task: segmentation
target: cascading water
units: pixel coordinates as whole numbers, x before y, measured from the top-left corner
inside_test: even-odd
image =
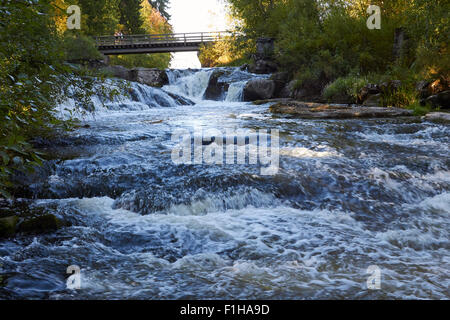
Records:
[[[240,82],[235,82],[231,84],[228,90],[227,95],[225,100],[229,102],[243,101],[243,91],[245,86],[247,82],[245,81],[238,81]]]
[[[450,145],[450,129],[449,125],[403,119],[325,121],[297,120],[286,117],[271,117],[266,107],[239,102],[245,82],[256,76],[237,69],[175,70],[168,72],[170,84],[160,90],[131,82],[128,92],[110,101],[96,97],[93,102],[97,110],[96,115],[83,118],[85,123],[68,138],[60,139],[43,149],[56,160],[49,161],[27,182],[28,200],[24,199],[33,209],[54,214],[66,222],[66,226],[53,233],[0,240],[0,298],[101,299],[123,298],[128,299],[284,299],[319,298],[353,299],[420,298],[449,298],[450,243],[448,239],[450,203],[450,177],[448,153]],[[170,157],[174,144],[170,137],[176,129],[226,129],[280,129],[280,171],[274,176],[263,176],[256,165],[175,165]],[[203,97],[214,72],[221,72],[218,82],[224,88],[223,101],[205,101]],[[69,265],[80,265],[82,274],[81,291],[66,290],[65,272]],[[367,290],[367,268],[372,265],[378,266],[382,273],[381,290]],[[77,103],[71,99],[58,110],[70,109]]]

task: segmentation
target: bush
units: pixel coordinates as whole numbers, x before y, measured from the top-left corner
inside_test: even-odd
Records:
[[[86,36],[70,32],[66,32],[64,36],[64,48],[66,55],[66,59],[69,61],[92,60],[102,59],[102,54],[97,50],[96,45],[94,40]]]
[[[358,95],[362,88],[370,82],[366,77],[348,76],[349,77],[342,77],[337,79],[333,82],[326,86],[323,93],[324,98],[329,101],[333,101],[340,100],[344,98],[351,100],[351,102],[356,103],[358,98]]]
[[[390,92],[384,92],[382,95],[382,105],[386,107],[395,107],[408,108],[415,105],[419,104],[418,94],[414,87],[406,85],[402,85],[402,87],[397,90]]]
[[[130,69],[138,67],[149,68],[157,68],[163,70],[169,67],[171,59],[171,53],[159,53],[157,54],[152,54],[124,55],[114,56],[110,58],[110,65],[120,65]]]

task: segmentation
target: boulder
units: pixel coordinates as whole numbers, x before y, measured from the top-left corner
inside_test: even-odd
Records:
[[[429,113],[423,117],[424,119],[432,121],[437,121],[450,122],[450,113],[438,112],[431,112],[433,113]]]
[[[267,60],[261,59],[262,60],[257,60],[252,64],[248,67],[249,72],[256,74],[270,74],[276,72],[278,69],[277,63],[271,60]]]
[[[245,86],[243,92],[243,101],[249,101],[262,100],[271,99],[274,95],[276,87],[275,81],[266,79],[256,79],[248,81]]]
[[[225,74],[225,70],[216,70],[211,74],[208,85],[203,98],[206,100],[213,100],[217,101],[222,100],[223,97],[226,91],[228,91],[229,85],[229,83],[223,82],[220,81],[220,77],[221,77]]]
[[[239,68],[241,71],[248,71],[249,67],[250,67],[248,63],[247,63],[243,65]]]
[[[295,93],[296,89],[296,82],[297,81],[293,80],[289,82],[288,82],[282,89],[279,94],[280,98],[294,98]]]
[[[358,103],[361,104],[370,96],[368,95],[375,95],[380,93],[380,89],[377,84],[367,84],[367,85],[363,87],[360,91],[358,95]]]
[[[388,93],[392,93],[397,91],[401,88],[402,84],[403,83],[399,80],[390,80],[392,81],[380,83],[379,86],[378,86],[381,93],[385,94]]]
[[[439,93],[431,96],[422,101],[422,104],[431,104],[433,108],[439,107],[445,109],[450,109],[450,90],[448,91],[441,92]]]
[[[47,214],[32,218],[23,222],[19,226],[18,231],[26,233],[37,234],[44,233],[57,230],[61,227],[63,223],[57,217],[52,214]]]
[[[416,84],[416,90],[419,94],[420,98],[424,99],[430,96],[432,93],[430,85],[432,83],[429,81],[421,81]]]
[[[191,100],[187,98],[180,95],[175,94],[168,91],[163,91],[168,95],[173,99],[174,99],[177,104],[183,106],[191,106],[196,104]]]
[[[126,80],[131,81],[131,77],[130,70],[122,66],[109,66],[102,69],[101,68],[102,71],[112,75],[112,76],[117,78]]]
[[[378,94],[373,94],[368,96],[362,104],[367,107],[378,107],[382,106],[382,96],[379,92]]]
[[[5,238],[10,237],[14,235],[16,231],[16,226],[19,220],[20,219],[16,216],[12,216],[10,217],[1,218],[0,221],[0,238]]]
[[[291,101],[289,102],[280,102],[269,108],[272,113],[289,115],[296,118],[309,119],[341,119],[364,118],[382,118],[406,116],[412,116],[413,112],[409,110],[397,108],[391,108],[369,107],[353,105],[351,106],[345,105],[312,103],[296,101]]]
[[[282,94],[284,88],[285,88],[289,81],[289,74],[286,72],[281,72],[273,74],[270,78],[270,80],[272,80],[275,82],[276,86],[274,96],[280,98],[282,98],[281,94]]]
[[[165,70],[161,70],[153,68],[154,69],[148,68],[135,68],[130,71],[130,80],[153,87],[162,87],[169,83],[169,79]]]

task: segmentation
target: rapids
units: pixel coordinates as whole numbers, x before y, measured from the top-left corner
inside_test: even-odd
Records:
[[[410,298],[449,299],[450,245],[449,239],[450,221],[450,126],[410,119],[342,120],[337,121],[301,120],[271,115],[266,105],[258,106],[240,101],[246,81],[256,76],[234,69],[225,69],[229,87],[222,101],[207,101],[203,98],[212,70],[169,70],[170,84],[160,90],[131,82],[131,95],[122,95],[107,103],[95,97],[96,114],[83,116],[85,126],[76,130],[69,139],[62,139],[43,149],[54,156],[29,184],[29,198],[32,206],[54,214],[70,224],[54,233],[0,240],[0,298],[79,299],[325,299],[406,299]],[[171,159],[172,133],[179,128],[186,129],[278,129],[280,133],[280,169],[275,176],[262,176],[257,165],[174,165]],[[81,269],[81,290],[66,290],[66,268],[77,264]],[[369,276],[366,271],[373,264],[381,269],[381,290],[368,290],[366,282]],[[57,108],[62,117],[77,103],[72,98]]]

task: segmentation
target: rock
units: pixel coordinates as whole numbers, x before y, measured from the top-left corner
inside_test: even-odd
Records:
[[[429,81],[421,81],[416,84],[416,90],[419,94],[420,98],[424,99],[430,96],[432,93],[430,86],[431,82]]]
[[[173,99],[175,100],[178,105],[186,106],[190,106],[195,105],[195,102],[185,97],[172,93],[168,91],[162,90]]]
[[[16,231],[16,226],[19,220],[20,219],[16,216],[10,216],[12,217],[1,218],[0,221],[0,238],[5,238],[10,237],[14,235]]]
[[[450,122],[450,113],[438,112],[431,112],[433,113],[429,113],[425,116],[423,118],[427,120],[434,121],[439,121]]]
[[[275,104],[269,109],[273,113],[290,115],[297,118],[310,119],[340,119],[363,118],[381,118],[407,116],[410,116],[414,113],[410,110],[395,108],[391,108],[369,107],[352,105],[354,106],[331,104],[309,103],[307,102],[292,101]]]
[[[289,74],[286,72],[281,72],[273,74],[270,78],[270,80],[272,80],[275,82],[276,86],[275,90],[274,97],[282,98],[281,95],[283,91],[289,80]]]
[[[379,92],[378,94],[370,95],[367,98],[362,104],[367,107],[380,107],[382,104],[382,96]]]
[[[220,77],[221,77],[225,74],[225,70],[215,70],[210,77],[207,89],[205,91],[204,97],[202,97],[206,100],[214,100],[218,101],[222,99],[226,91],[228,91],[229,85],[229,83],[223,82],[220,81]]]
[[[109,66],[100,70],[102,70],[104,72],[111,74],[112,76],[117,78],[126,80],[131,81],[131,77],[130,70],[122,66]]]
[[[330,97],[328,97],[328,100],[333,103],[336,104],[354,104],[356,101],[356,99],[344,91],[340,91],[338,92],[337,92]]]
[[[279,94],[280,98],[294,98],[294,96],[296,89],[295,90],[296,81],[294,80],[292,80],[284,86],[284,87]]]
[[[139,82],[139,83],[154,87],[162,87],[169,83],[169,79],[167,75],[166,71],[157,69],[143,68],[135,68],[130,71],[130,75],[131,81]]]
[[[385,94],[388,93],[392,93],[397,91],[401,88],[402,84],[403,83],[399,80],[391,80],[393,81],[385,82],[381,83],[378,87],[379,87],[381,93]]]
[[[46,214],[41,216],[35,217],[25,221],[20,224],[18,230],[20,232],[36,234],[45,233],[50,231],[54,231],[61,227],[62,223],[57,217],[52,214]]]
[[[380,88],[375,84],[367,84],[367,85],[363,87],[360,91],[358,95],[358,103],[361,104],[371,95],[379,94],[380,92]]]
[[[261,79],[256,79],[248,81],[245,86],[243,92],[243,100],[246,101],[264,100],[272,98],[275,92],[276,86],[275,82],[273,80]]]
[[[249,64],[245,64],[243,65],[239,68],[241,71],[248,71],[249,67]]]
[[[255,56],[260,59],[268,59],[272,58],[274,54],[275,44],[275,38],[261,37],[256,40],[256,54]]]
[[[331,79],[329,79],[325,72],[321,71],[318,77],[308,77],[303,80],[301,84],[297,82],[295,85],[296,89],[292,98],[301,101],[305,101],[324,102],[323,93],[324,88],[325,89],[326,85],[330,83]]]
[[[450,91],[445,91],[429,97],[424,100],[424,104],[431,104],[433,108],[440,107],[444,109],[450,109]]]
[[[256,60],[253,64],[249,66],[249,72],[256,74],[270,74],[276,72],[278,69],[277,63],[271,60],[266,60],[260,59],[262,60]]]

